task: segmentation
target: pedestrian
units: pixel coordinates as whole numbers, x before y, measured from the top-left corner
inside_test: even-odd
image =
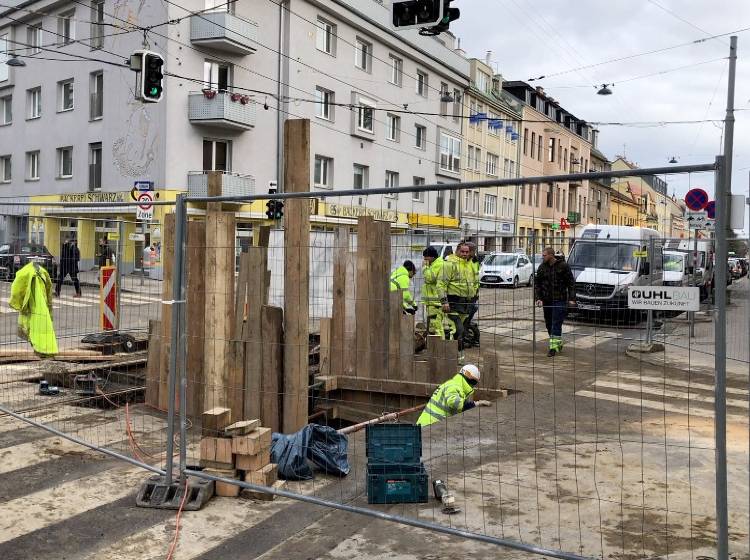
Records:
[[[477,245],[472,242],[467,242],[470,252],[470,261],[473,274],[474,289],[474,295],[470,312],[464,323],[464,344],[470,346],[479,346],[479,331],[476,325],[472,325],[472,322],[479,309],[479,278],[480,264],[477,252]]]
[[[410,289],[410,284],[411,280],[416,274],[416,267],[412,261],[406,260],[403,264],[392,272],[390,278],[390,292],[401,290],[402,294],[402,304],[404,313],[415,314],[417,310],[417,306]]]
[[[107,236],[100,238],[99,244],[98,263],[99,268],[110,265],[114,256],[113,252],[109,246]]]
[[[448,321],[441,305],[446,296],[441,289],[441,278],[444,261],[439,255],[435,247],[430,246],[423,251],[424,262],[422,271],[424,282],[422,289],[422,299],[427,315],[427,327],[430,334],[439,336],[445,340],[447,329],[449,338],[454,328],[452,322]]]
[[[464,360],[464,339],[465,323],[472,310],[476,290],[474,269],[470,261],[470,249],[466,243],[461,243],[457,246],[456,253],[448,256],[445,260],[442,271],[440,285],[441,294],[445,294],[442,309],[454,326],[453,337],[458,340],[459,360]]]
[[[562,330],[563,323],[567,315],[568,305],[575,306],[575,282],[572,272],[562,256],[556,256],[554,248],[548,247],[542,250],[543,261],[539,266],[536,273],[534,285],[536,305],[543,308],[546,327],[549,337],[549,345],[548,356],[553,357],[563,349]]]
[[[470,398],[481,378],[480,371],[476,365],[468,364],[460,369],[458,373],[440,385],[433,393],[417,421],[418,426],[427,426],[445,419],[446,417],[455,415],[478,406],[491,406],[491,402],[484,400],[474,401]]]
[[[153,245],[147,246],[143,249],[142,254],[142,272],[145,277],[147,269],[153,266],[152,256],[155,252]]]
[[[70,276],[74,286],[75,294],[73,297],[80,298],[82,294],[80,284],[78,277],[79,268],[80,252],[74,238],[68,237],[63,245],[57,282],[55,292],[55,296],[60,297],[62,286],[65,280],[66,276]]]

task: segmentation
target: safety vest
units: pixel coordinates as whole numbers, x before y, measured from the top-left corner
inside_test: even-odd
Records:
[[[424,279],[424,283],[422,289],[422,298],[425,305],[430,305],[435,306],[440,305],[444,297],[444,293],[440,289],[439,282],[444,264],[444,260],[438,256],[429,266],[425,266],[422,271]]]
[[[459,373],[439,386],[434,392],[425,407],[417,422],[417,425],[426,426],[440,421],[448,417],[459,413],[463,411],[464,403],[469,396],[473,394],[474,390],[463,375]]]
[[[471,299],[476,295],[478,283],[478,275],[474,273],[474,268],[471,261],[463,259],[453,254],[446,258],[442,270],[440,284],[440,288],[445,294]]]
[[[409,273],[404,266],[401,266],[391,273],[390,282],[390,291],[392,292],[400,290],[403,292],[403,308],[409,308],[414,307],[414,300],[410,290],[409,292],[410,282]]]
[[[11,295],[9,301],[9,306],[19,312],[18,321],[19,334],[29,341],[36,352],[42,355],[51,356],[58,353],[58,347],[51,314],[52,304],[52,281],[47,271],[42,267],[29,262],[17,272],[11,287]]]

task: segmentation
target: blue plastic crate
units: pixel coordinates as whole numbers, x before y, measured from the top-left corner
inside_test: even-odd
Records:
[[[375,424],[366,427],[366,452],[368,459],[368,464],[415,464],[420,462],[422,451],[422,440],[421,427],[413,424],[398,423],[394,424]]]
[[[429,478],[423,463],[398,465],[386,464],[367,464],[367,482],[368,504],[426,503],[428,499]]]

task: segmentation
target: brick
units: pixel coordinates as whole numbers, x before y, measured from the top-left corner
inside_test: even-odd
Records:
[[[245,480],[250,483],[262,486],[271,486],[277,479],[277,464],[269,464],[259,470],[246,473]]]
[[[256,455],[262,451],[270,448],[271,444],[272,432],[270,428],[261,427],[252,433],[247,435],[232,438],[232,452],[237,455]]]
[[[225,428],[231,424],[231,409],[218,407],[209,410],[202,413],[202,435],[207,436],[218,436],[223,430]]]
[[[235,468],[242,471],[256,471],[261,469],[270,463],[270,449],[260,451],[257,455],[235,455]]]

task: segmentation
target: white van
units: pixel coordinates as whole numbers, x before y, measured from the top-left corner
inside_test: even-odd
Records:
[[[662,241],[658,231],[647,228],[605,225],[589,225],[584,228],[579,239],[575,241],[567,260],[576,281],[575,285],[577,305],[575,311],[596,315],[603,312],[619,316],[626,316],[630,314],[628,310],[628,290],[629,286],[661,285],[663,281],[662,268]],[[648,253],[653,238],[654,255]]]
[[[710,296],[713,282],[714,270],[714,244],[713,240],[707,239],[683,239],[679,240],[671,240],[666,243],[665,249],[676,250],[687,254],[686,262],[687,272],[689,279],[689,285],[700,287],[701,301],[706,300]]]
[[[430,243],[429,246],[434,248],[438,251],[438,256],[444,259],[450,255],[455,253],[457,249],[459,242],[442,242],[440,243]]]
[[[687,261],[688,255],[683,252],[672,250],[663,250],[663,284],[666,286],[688,286],[690,281],[688,273]]]

